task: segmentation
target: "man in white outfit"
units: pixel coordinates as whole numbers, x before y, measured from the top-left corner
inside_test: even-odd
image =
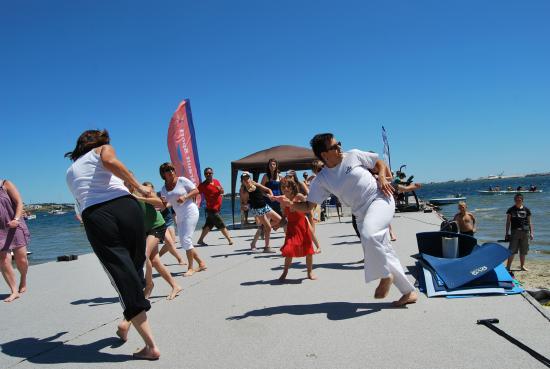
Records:
[[[351,208],[353,214],[357,217],[357,221],[365,256],[365,279],[367,283],[376,279],[380,279],[380,283],[376,289],[374,297],[378,299],[387,297],[392,283],[400,290],[402,297],[393,303],[396,307],[416,302],[417,296],[414,286],[408,279],[405,274],[402,266],[390,243],[389,226],[394,214],[395,206],[392,194],[393,188],[384,175],[380,175],[376,178],[370,173],[387,173],[387,168],[384,162],[378,159],[378,154],[356,150],[342,152],[341,143],[337,141],[331,133],[317,134],[310,142],[312,148],[315,154],[325,165],[310,186],[310,191],[306,202],[296,203],[287,200],[285,205],[290,206],[294,210],[305,212],[312,210],[317,204],[321,204],[330,194],[334,194],[345,204]]]

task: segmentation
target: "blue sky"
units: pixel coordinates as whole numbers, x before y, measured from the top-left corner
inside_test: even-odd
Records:
[[[550,2],[546,1],[338,1],[92,1],[0,1],[0,117],[3,159],[0,165],[0,178],[13,179],[27,202],[72,201],[65,184],[65,172],[70,162],[62,156],[73,148],[78,135],[85,129],[107,128],[119,156],[139,179],[161,184],[157,169],[168,157],[166,137],[169,120],[181,99],[191,99],[201,166],[211,166],[227,191],[230,187],[230,162],[262,149],[282,144],[306,146],[315,133],[332,131],[346,148],[382,151],[381,125],[388,129],[393,167],[407,163],[407,172],[422,182],[479,177],[502,172],[509,174],[549,171],[550,102]]]

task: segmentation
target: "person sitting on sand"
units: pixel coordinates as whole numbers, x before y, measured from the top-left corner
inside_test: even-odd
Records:
[[[265,195],[271,199],[273,196],[272,190],[252,180],[248,172],[244,172],[241,176],[241,182],[244,189],[241,194],[241,200],[250,203],[250,212],[255,218],[258,228],[250,245],[252,250],[256,250],[256,243],[260,237],[261,227],[263,228],[265,244],[264,252],[271,252],[270,245],[270,235],[272,228],[278,227],[281,220],[281,218],[266,202],[264,198]]]
[[[381,279],[373,297],[378,299],[386,298],[393,282],[402,294],[400,299],[394,302],[394,306],[402,306],[416,302],[417,296],[414,286],[407,277],[402,266],[389,241],[389,232],[388,228],[395,211],[395,204],[393,196],[393,188],[386,178],[386,164],[378,158],[377,154],[354,150],[343,153],[341,145],[330,132],[314,136],[310,142],[315,155],[324,162],[325,166],[311,184],[309,193],[306,202],[296,202],[286,199],[283,205],[288,206],[292,210],[307,212],[314,208],[316,204],[323,202],[331,193],[336,194],[340,200],[351,207],[352,212],[357,218],[365,259],[365,279],[367,283],[376,279]],[[370,173],[369,169],[379,175],[377,179]]]
[[[459,227],[460,233],[470,235],[468,236],[473,236],[476,231],[476,218],[472,213],[467,211],[467,204],[463,201],[458,202],[458,213],[454,215],[453,221],[456,221]]]
[[[521,271],[527,271],[525,264],[526,255],[528,254],[529,246],[529,240],[534,240],[534,229],[531,217],[531,212],[523,203],[524,199],[523,195],[518,193],[514,197],[514,206],[510,207],[507,211],[506,229],[505,240],[509,241],[509,251],[512,253],[507,262],[507,269],[510,270],[515,255],[519,250],[520,266]]]
[[[303,212],[294,211],[287,207],[283,207],[287,222],[287,226],[285,240],[284,244],[281,249],[282,256],[285,257],[283,273],[278,280],[285,281],[291,264],[294,257],[306,257],[307,275],[309,279],[314,280],[318,278],[313,274],[313,254],[314,254],[312,234],[308,219]],[[306,200],[305,196],[299,193],[298,184],[294,181],[290,179],[286,179],[282,182],[281,187],[285,197],[292,201],[297,202]],[[317,248],[318,252],[321,249]]]
[[[23,218],[22,220],[23,206],[23,202],[19,193],[15,185],[11,182],[7,180],[0,181],[0,269],[10,289],[10,295],[4,299],[4,302],[11,302],[20,297],[27,290],[26,278],[28,269],[27,246],[30,241],[30,234]],[[12,250],[14,256],[16,265],[20,275],[20,282],[17,287],[15,274],[12,265]]]
[[[188,261],[188,269],[183,276],[192,276],[195,271],[203,271],[207,269],[206,263],[200,257],[193,245],[192,236],[199,218],[199,211],[197,206],[194,201],[194,197],[200,193],[193,182],[185,177],[177,177],[174,166],[171,163],[165,162],[159,168],[160,175],[165,183],[161,190],[161,198],[164,204],[170,203],[176,213],[177,225],[181,247],[185,250]],[[198,264],[198,270],[193,269],[193,263],[194,259]]]

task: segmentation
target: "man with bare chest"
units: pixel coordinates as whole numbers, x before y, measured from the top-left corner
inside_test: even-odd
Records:
[[[460,233],[469,235],[473,236],[476,231],[476,221],[475,217],[472,213],[467,211],[467,204],[463,201],[458,202],[458,208],[459,212],[454,216],[453,220],[458,223]]]

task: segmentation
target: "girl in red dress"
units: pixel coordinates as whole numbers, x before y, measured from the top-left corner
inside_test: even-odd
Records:
[[[285,281],[289,268],[292,262],[293,257],[306,257],[307,275],[309,279],[314,280],[318,278],[313,274],[313,256],[314,252],[312,236],[309,223],[305,213],[292,211],[289,207],[284,207],[283,211],[287,219],[287,227],[285,241],[281,249],[282,255],[285,257],[284,270],[279,279],[281,281]],[[300,201],[306,201],[305,197],[299,191],[298,184],[292,180],[286,179],[281,184],[281,188],[284,195],[289,199],[295,202]]]

